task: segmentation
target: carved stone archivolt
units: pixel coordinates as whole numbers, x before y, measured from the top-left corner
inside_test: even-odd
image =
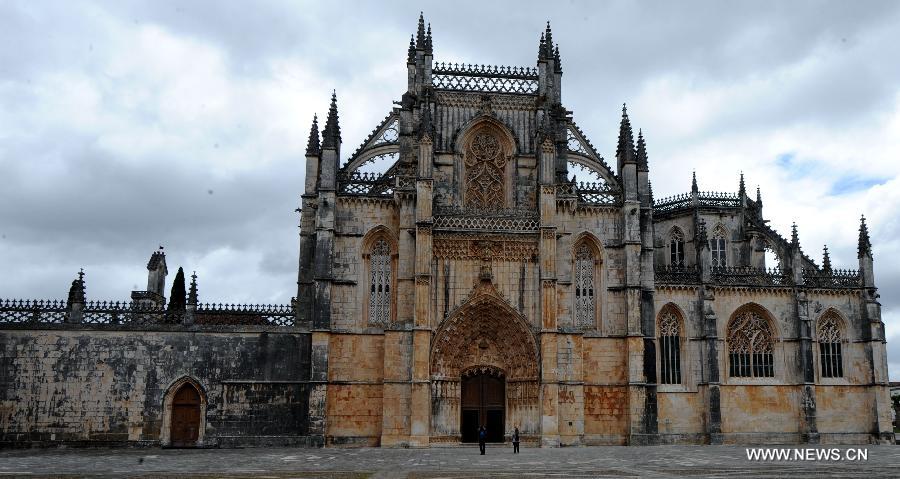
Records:
[[[538,257],[539,249],[536,238],[510,235],[471,236],[463,235],[435,235],[433,243],[433,253],[436,258],[451,259],[463,259],[513,261],[533,261]]]
[[[510,380],[537,380],[539,376],[539,355],[536,341],[525,320],[496,290],[490,283],[483,283],[474,291],[472,296],[445,320],[438,330],[432,343],[431,360],[432,379],[459,379],[465,371],[474,367],[493,368],[504,372],[504,376]]]

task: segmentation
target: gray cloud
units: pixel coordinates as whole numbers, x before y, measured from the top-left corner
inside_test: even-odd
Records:
[[[631,104],[632,120],[648,137],[654,188],[659,197],[688,189],[690,169],[698,169],[704,189],[735,190],[738,170],[745,170],[750,184],[762,183],[768,212],[781,232],[797,219],[806,250],[817,258],[822,243],[829,242],[836,265],[855,268],[855,234],[859,212],[870,214],[878,280],[889,330],[900,326],[900,274],[888,266],[900,250],[897,194],[900,117],[900,65],[886,56],[900,41],[900,3],[867,1],[864,7],[846,2],[564,2],[550,6],[545,2],[292,2],[80,2],[59,3],[3,2],[0,7],[0,166],[5,178],[0,193],[0,297],[62,297],[79,266],[87,268],[89,297],[125,298],[132,287],[144,288],[146,258],[161,243],[167,247],[171,269],[198,270],[202,298],[218,301],[285,302],[295,293],[298,207],[303,181],[303,149],[312,113],[325,113],[331,88],[337,88],[347,157],[405,91],[405,50],[420,8],[432,24],[437,60],[533,66],[544,21],[551,19],[564,64],[563,97],[578,123],[607,158],[613,155],[621,103]],[[851,176],[883,178],[887,183],[836,196],[829,194],[830,186]],[[778,166],[776,157],[785,152],[817,165],[810,173],[792,176]],[[896,341],[890,343],[891,362],[900,364]],[[831,210],[827,221],[818,210],[825,205]]]

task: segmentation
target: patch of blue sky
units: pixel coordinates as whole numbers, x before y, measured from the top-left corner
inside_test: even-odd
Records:
[[[867,177],[863,177],[855,175],[849,175],[838,178],[832,185],[828,195],[836,196],[849,194],[869,189],[874,186],[886,183],[890,178]]]

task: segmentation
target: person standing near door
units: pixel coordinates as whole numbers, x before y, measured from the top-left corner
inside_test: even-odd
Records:
[[[519,431],[517,427],[515,427],[514,430],[512,437],[512,441],[515,454],[519,453],[519,446],[520,442]]]
[[[486,443],[486,435],[487,435],[485,427],[482,425],[479,430],[478,436],[478,440],[480,452],[481,455],[485,455]]]

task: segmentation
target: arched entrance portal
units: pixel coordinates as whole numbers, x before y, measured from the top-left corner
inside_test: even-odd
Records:
[[[539,354],[534,336],[524,318],[488,283],[482,283],[472,296],[443,321],[433,340],[430,360],[432,395],[431,443],[477,441],[472,432],[482,425],[486,426],[489,440],[502,442],[516,426],[524,437],[539,435]]]
[[[186,382],[175,393],[172,404],[171,427],[171,445],[177,447],[184,447],[195,446],[199,438],[201,419],[201,397],[199,392],[190,382]]]
[[[505,392],[506,384],[503,372],[495,368],[489,367],[475,367],[467,370],[462,374],[461,385],[461,430],[462,442],[476,442],[478,438],[478,428],[483,425],[487,428],[487,442],[503,442],[505,427]]]

